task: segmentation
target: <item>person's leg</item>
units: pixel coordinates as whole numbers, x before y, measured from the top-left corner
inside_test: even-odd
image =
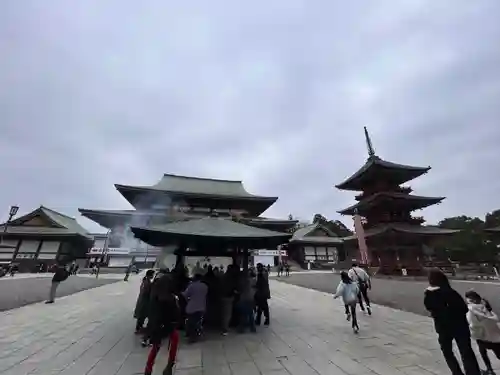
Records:
[[[480,340],[477,340],[478,349],[482,359],[485,365],[487,370],[491,371],[492,369],[492,365],[488,355],[486,346],[484,342]]]
[[[168,361],[166,366],[163,371],[162,375],[172,375],[174,366],[175,366],[178,348],[180,338],[179,335],[178,331],[174,329],[170,335],[169,338],[169,344]]]
[[[500,343],[492,343],[489,345],[489,349],[491,349],[494,353],[497,358],[500,359]]]
[[[345,309],[345,314],[348,321],[351,319],[351,315],[350,308],[348,304],[346,304],[344,305]]]
[[[359,328],[356,313],[356,303],[354,303],[350,305],[350,311],[352,318],[352,325],[354,332],[358,333]]]
[[[155,343],[151,348],[148,356],[146,365],[144,373],[146,375],[151,375],[153,371],[153,369],[155,362],[157,356],[161,346],[161,343]]]
[[[270,311],[267,297],[262,300],[262,310],[265,318],[264,325],[266,325],[266,326],[270,324]]]
[[[371,315],[371,311],[370,300],[368,294],[368,288],[366,284],[362,284],[364,285],[360,288],[361,293],[367,308],[368,313]]]
[[[247,304],[246,308],[247,316],[247,320],[251,332],[255,332],[256,330],[254,315],[254,305],[253,301],[248,301]]]
[[[57,289],[59,285],[59,282],[52,282],[49,294],[49,298],[48,302],[53,302],[55,301],[56,293]]]
[[[223,333],[227,333],[228,331],[233,309],[233,298],[223,298],[222,301],[222,331]]]
[[[462,360],[465,372],[468,375],[480,375],[481,373],[476,356],[472,348],[471,343],[470,334],[467,326],[467,331],[461,334],[455,335],[455,340],[457,344]]]
[[[446,334],[440,334],[438,339],[443,355],[448,366],[453,375],[464,375],[456,358],[453,352],[453,348],[452,344],[453,340],[453,336]]]
[[[357,296],[360,307],[362,311],[365,311],[365,308],[363,302],[361,290],[361,286]]]
[[[261,324],[261,320],[263,312],[263,303],[262,298],[259,297],[255,299],[256,311],[255,321],[255,325],[259,326]]]

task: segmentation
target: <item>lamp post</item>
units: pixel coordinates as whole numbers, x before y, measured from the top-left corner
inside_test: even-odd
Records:
[[[9,217],[5,224],[4,225],[2,239],[1,243],[3,241],[8,228],[8,225],[11,221],[13,217],[17,214],[19,207],[14,205],[10,207],[9,216]]]

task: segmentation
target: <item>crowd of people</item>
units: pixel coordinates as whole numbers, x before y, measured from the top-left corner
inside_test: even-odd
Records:
[[[180,265],[171,270],[163,269],[158,272],[149,269],[142,281],[134,313],[136,320],[135,333],[143,336],[142,345],[151,347],[145,373],[151,374],[155,359],[163,339],[167,337],[177,345],[179,328],[184,330],[189,342],[194,343],[203,337],[204,327],[209,326],[220,330],[222,335],[227,335],[231,326],[241,333],[247,331],[256,332],[256,327],[262,323],[262,316],[264,316],[264,325],[270,325],[269,305],[270,293],[267,269],[260,263],[255,269],[242,270],[236,265],[229,265],[226,270],[208,265],[202,268],[198,263],[194,268],[190,277],[187,267]]]

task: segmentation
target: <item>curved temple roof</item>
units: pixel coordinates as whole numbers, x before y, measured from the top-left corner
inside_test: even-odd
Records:
[[[376,206],[384,204],[388,201],[396,201],[399,206],[405,204],[412,207],[412,209],[421,209],[440,202],[446,198],[444,197],[427,197],[395,192],[379,192],[345,209],[337,212],[344,215],[355,215],[357,210],[358,213]]]
[[[432,168],[430,167],[419,167],[399,164],[383,160],[377,156],[372,155],[358,171],[341,183],[334,186],[339,189],[344,190],[363,191],[373,180],[373,176],[378,176],[379,180],[388,180],[395,184],[399,185],[418,177],[427,172]]]
[[[274,247],[287,242],[290,238],[291,234],[273,231],[254,227],[235,222],[229,219],[214,217],[205,217],[207,218],[189,220],[167,224],[162,226],[140,227],[132,227],[131,229],[136,237],[149,244],[155,246],[165,246],[169,244],[208,244],[212,243],[225,246],[253,248],[270,247]]]

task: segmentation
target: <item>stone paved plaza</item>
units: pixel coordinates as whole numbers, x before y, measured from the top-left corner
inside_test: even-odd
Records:
[[[449,373],[442,359],[429,318],[379,306],[374,306],[374,316],[360,316],[361,334],[354,335],[343,314],[343,308],[339,300],[335,301],[327,294],[283,283],[271,281],[273,297],[271,301],[272,315],[271,327],[259,329],[257,334],[231,334],[225,337],[210,333],[204,342],[192,345],[182,344],[175,374],[246,375],[319,375],[369,375],[424,375]],[[58,299],[54,305],[36,304],[0,313],[0,375],[35,375],[123,375],[142,374],[148,350],[140,347],[139,338],[133,334],[134,323],[132,313],[139,285],[139,278],[134,278],[130,283],[119,282]],[[160,374],[166,357],[162,351],[155,374]],[[495,367],[499,368],[500,362],[492,358]]]

